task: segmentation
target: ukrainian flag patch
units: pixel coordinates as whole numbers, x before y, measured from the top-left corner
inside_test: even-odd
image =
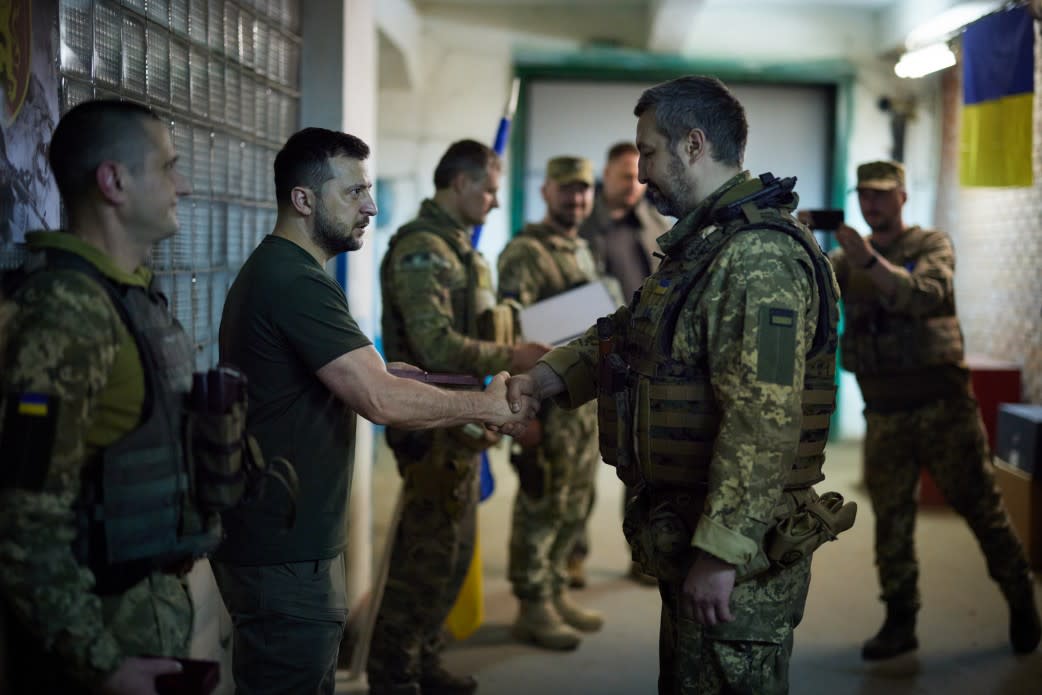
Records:
[[[49,405],[50,397],[44,394],[32,393],[24,393],[19,396],[17,413],[20,415],[39,417],[47,417],[49,410]]]
[[[0,451],[3,455],[0,465],[0,489],[19,488],[33,490],[43,489],[49,470],[55,442],[55,431],[60,402],[56,396],[46,394],[16,391],[7,393],[0,403]]]
[[[770,325],[777,326],[792,327],[795,322],[794,320],[795,316],[793,311],[784,309],[769,308],[769,321]]]

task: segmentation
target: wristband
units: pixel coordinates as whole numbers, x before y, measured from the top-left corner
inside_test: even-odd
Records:
[[[861,267],[865,270],[868,270],[877,264],[879,260],[877,255],[873,253],[870,259]]]

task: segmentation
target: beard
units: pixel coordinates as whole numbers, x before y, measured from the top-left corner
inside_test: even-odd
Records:
[[[652,202],[658,211],[663,215],[678,218],[683,217],[687,210],[683,209],[684,201],[692,199],[693,185],[687,180],[685,168],[678,157],[674,156],[670,160],[666,174],[668,191],[664,190],[650,181],[646,187]]]
[[[559,226],[565,229],[571,229],[579,225],[581,221],[581,214],[578,210],[572,209],[570,210],[551,210],[549,215],[552,221]]]
[[[331,256],[337,255],[343,252],[355,251],[361,248],[363,243],[361,238],[356,238],[353,234],[353,228],[335,220],[328,213],[323,203],[319,200],[316,210],[315,222],[313,234],[313,240],[323,251]]]

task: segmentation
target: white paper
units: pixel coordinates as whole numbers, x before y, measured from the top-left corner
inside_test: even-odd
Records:
[[[580,336],[589,328],[595,324],[598,318],[611,314],[618,308],[618,303],[604,283],[592,282],[523,308],[520,314],[521,329],[525,340],[560,345]]]

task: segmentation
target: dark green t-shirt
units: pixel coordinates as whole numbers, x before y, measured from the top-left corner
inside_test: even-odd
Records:
[[[293,462],[300,480],[295,526],[285,531],[285,497],[279,485],[267,485],[264,497],[223,514],[227,538],[217,552],[217,559],[234,564],[272,564],[329,558],[341,553],[346,545],[346,513],[352,469],[355,414],[318,379],[315,371],[344,354],[370,344],[350,314],[344,291],[303,248],[283,238],[268,236],[248,258],[230,289],[224,306],[219,339],[221,360],[238,366],[248,378],[248,430],[258,441],[267,460],[280,455]]]

